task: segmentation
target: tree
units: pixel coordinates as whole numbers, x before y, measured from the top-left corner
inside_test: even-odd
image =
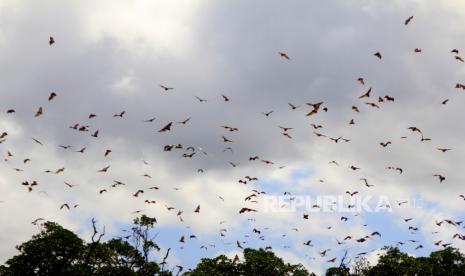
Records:
[[[45,222],[40,233],[34,236],[30,240],[16,247],[21,253],[9,259],[4,265],[0,266],[0,275],[4,276],[15,275],[68,275],[72,276],[79,275],[172,275],[167,271],[162,271],[157,263],[148,259],[149,251],[155,243],[150,239],[142,239],[142,251],[121,238],[100,242],[103,232],[95,238],[98,233],[93,219],[94,234],[91,242],[87,243],[70,231],[53,222]],[[144,216],[136,220],[132,235],[135,236],[146,233],[144,237],[148,237],[147,227],[153,227],[153,220]],[[142,232],[137,231],[134,229],[142,229]]]
[[[0,269],[1,275],[77,275],[79,271],[79,265],[82,254],[85,247],[83,241],[72,232],[53,222],[45,222],[42,231],[38,234],[33,236],[31,240],[16,247],[22,253],[12,258],[5,263],[9,266],[2,266]]]
[[[282,259],[278,257],[272,252],[261,249],[257,250],[248,248],[244,250],[244,257],[245,261],[239,265],[244,273],[250,273],[247,275],[309,275],[309,273],[304,269],[302,265],[297,265],[285,264]]]
[[[154,275],[161,272],[158,264],[152,261],[145,261],[143,254],[130,244],[128,242],[121,239],[113,239],[98,245],[93,252],[90,265],[91,269],[91,275]]]
[[[238,275],[240,271],[238,267],[233,260],[227,258],[224,254],[212,259],[208,258],[203,259],[192,272],[188,272],[184,275],[194,276],[209,275],[218,275],[229,276]]]
[[[370,268],[370,264],[366,258],[360,257],[355,259],[353,264],[351,268],[352,272],[351,276],[352,275],[357,276],[361,276],[366,275],[368,271]]]
[[[427,262],[425,262],[419,258],[418,259],[400,251],[397,247],[390,247],[386,248],[387,252],[380,257],[377,265],[370,268],[366,273],[366,275],[381,275],[379,276],[387,275],[431,275],[431,268]]]
[[[309,273],[301,264],[297,265],[286,264],[282,259],[276,256],[273,252],[261,249],[257,250],[248,248],[244,250],[244,261],[232,260],[223,255],[221,255],[213,259],[206,258],[202,259],[195,269],[191,272],[186,273],[185,275],[195,276],[199,275],[242,275],[246,276],[251,275],[264,275],[275,276],[290,275],[300,276],[315,275]]]
[[[465,275],[465,257],[457,249],[449,248],[440,251],[432,252],[429,257],[413,257],[401,252],[398,248],[389,248],[387,252],[381,257],[377,265],[369,269],[367,275],[392,275],[392,273],[396,272],[403,275],[445,275]]]
[[[154,224],[157,222],[156,218],[152,218],[145,215],[143,215],[139,218],[134,219],[134,225],[132,228],[132,239],[134,244],[136,248],[142,250],[145,261],[148,262],[150,250],[154,249],[160,252],[160,247],[153,241],[155,237],[150,237],[150,231],[154,228]]]
[[[433,269],[432,270],[433,275],[440,275],[438,276],[447,275],[465,275],[465,258],[463,254],[462,254],[456,249],[449,247],[445,249],[440,251],[432,252],[428,260]]]
[[[101,240],[105,233],[104,229],[98,233],[95,220],[91,220],[94,232],[90,242],[86,242],[72,232],[53,222],[43,222],[41,231],[29,240],[18,246],[19,254],[6,261],[4,265],[0,266],[0,276],[59,275],[84,275],[111,276],[115,275],[128,276],[147,276],[151,275],[166,276],[172,276],[172,272],[164,269],[171,249],[167,249],[160,263],[151,260],[152,250],[162,250],[154,240],[156,236],[151,233],[155,226],[156,219],[144,215],[134,220],[134,225],[126,237],[116,238],[103,242]],[[387,247],[385,253],[379,257],[378,263],[372,267],[365,258],[357,258],[353,261],[347,261],[347,252],[342,256],[340,266],[328,268],[326,272],[326,276],[344,276],[423,275],[428,276],[465,275],[465,257],[459,250],[450,247],[431,253],[429,257],[413,257],[395,247]],[[259,275],[276,276],[287,275],[304,276],[315,275],[306,270],[301,264],[295,265],[286,263],[269,250],[248,248],[243,250],[244,258],[242,262],[237,255],[233,260],[224,255],[213,258],[204,258],[194,269],[182,274],[188,276],[218,275],[227,276],[252,276]],[[177,276],[183,271],[183,267],[178,265],[171,270],[177,270]]]
[[[332,268],[328,268],[325,274],[327,276],[348,276],[352,275],[344,268],[340,267],[330,267]]]

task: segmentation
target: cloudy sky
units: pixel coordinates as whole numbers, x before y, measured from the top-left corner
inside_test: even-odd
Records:
[[[202,257],[241,254],[235,243],[256,248],[269,246],[287,261],[303,264],[318,274],[332,264],[326,262],[335,257],[337,265],[345,249],[352,258],[363,251],[374,262],[379,248],[403,241],[402,249],[414,255],[426,255],[443,247],[434,245],[438,240],[465,250],[465,242],[451,237],[456,233],[464,234],[462,227],[444,223],[439,228],[434,221],[463,220],[463,173],[465,150],[465,127],[461,121],[465,115],[465,91],[454,86],[465,81],[465,64],[458,59],[465,50],[465,4],[458,0],[436,1],[403,0],[393,1],[244,1],[42,1],[38,2],[1,0],[0,5],[0,133],[7,132],[0,146],[3,162],[0,169],[0,262],[16,253],[14,246],[30,238],[39,229],[30,222],[37,218],[55,221],[89,239],[91,217],[107,228],[107,238],[119,235],[132,221],[137,209],[157,218],[157,239],[163,250],[173,248],[170,264],[195,265]],[[288,204],[293,202],[292,196],[342,196],[348,201],[347,191],[358,191],[358,196],[388,199],[392,209],[381,212],[311,212],[308,220],[302,218],[306,208],[290,212],[266,210],[264,203],[266,196],[286,196]],[[317,114],[306,116],[313,108],[305,103],[323,103]],[[362,243],[354,241],[376,231],[382,233]],[[183,148],[164,152],[164,145],[181,143]],[[266,192],[249,201],[244,200],[253,190]],[[199,237],[180,244],[179,237],[191,234]],[[21,182],[39,182],[30,193]],[[182,158],[188,147],[196,148],[192,158]],[[241,207],[253,208],[259,212],[239,214]],[[89,132],[70,129],[75,124],[88,127]],[[258,177],[258,181],[239,183],[246,176]],[[158,132],[168,122],[174,122],[170,131]],[[122,181],[127,185],[110,188],[114,180]],[[278,126],[289,127],[288,138]],[[372,87],[370,97],[358,98]],[[224,129],[224,125],[239,128],[234,132]],[[63,203],[68,203],[72,210],[60,209]],[[132,196],[139,188],[145,192],[137,197]],[[51,92],[58,94],[52,101],[47,100]],[[408,127],[418,127],[422,133],[410,131]],[[403,168],[401,174],[386,167]],[[365,186],[361,178],[366,178],[372,187]],[[257,161],[249,161],[249,156],[260,156]],[[54,36],[55,44],[49,45],[49,36]],[[69,189],[63,182],[79,185]],[[413,14],[413,19],[405,26],[404,21]],[[441,183],[434,173],[446,177]],[[156,204],[145,204],[144,200],[156,200]],[[175,215],[181,209],[183,222]],[[110,165],[106,173],[96,171]],[[314,247],[302,245],[310,239]],[[159,85],[174,88],[165,92]],[[325,257],[318,253],[331,248]],[[34,117],[41,106],[43,115]],[[379,145],[388,141],[392,142],[386,148]],[[251,232],[254,228],[261,231],[261,235]],[[287,103],[299,106],[294,111]],[[396,100],[387,102],[386,94]],[[124,111],[123,118],[113,116]],[[315,131],[328,137],[316,137]],[[452,149],[444,153],[436,148]],[[200,204],[200,213],[192,212]],[[223,238],[220,229],[228,229]],[[347,236],[354,237],[338,245]],[[311,124],[322,125],[317,131]],[[65,150],[58,145],[73,146]],[[373,56],[380,51],[382,59]],[[91,136],[98,129],[98,138]]]

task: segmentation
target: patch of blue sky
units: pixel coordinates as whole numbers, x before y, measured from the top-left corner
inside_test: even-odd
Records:
[[[303,168],[301,169],[294,170],[290,173],[290,177],[285,183],[282,181],[263,178],[259,180],[256,184],[257,186],[262,188],[266,190],[268,194],[274,194],[281,195],[285,192],[301,192],[301,187],[294,185],[303,180],[310,180],[315,173],[312,169],[308,168]],[[310,190],[306,187],[305,191],[307,192]]]
[[[392,212],[383,211],[381,214],[380,212],[364,213],[364,217],[365,223],[374,231],[381,232],[382,240],[375,236],[370,244],[370,248],[376,249],[386,246],[398,246],[402,251],[407,252],[413,255],[420,256],[428,255],[427,253],[438,249],[433,247],[425,240],[420,228],[416,232],[408,227],[422,227],[416,223],[415,218],[407,222],[402,220],[408,217],[400,217],[394,208]],[[423,248],[416,250],[414,249],[421,244]],[[414,240],[419,242],[412,242],[408,240]],[[398,242],[404,243],[400,245]]]

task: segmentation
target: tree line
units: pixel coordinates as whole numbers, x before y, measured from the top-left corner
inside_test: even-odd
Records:
[[[228,276],[239,275],[268,275],[273,276],[290,275],[303,276],[316,274],[309,271],[301,264],[290,264],[285,262],[270,250],[246,248],[243,252],[243,258],[239,259],[237,255],[232,258],[222,255],[212,258],[204,258],[193,268],[187,269],[180,265],[170,266],[167,262],[170,253],[170,249],[163,252],[161,260],[155,261],[152,254],[154,250],[161,251],[151,232],[155,225],[156,219],[144,215],[134,220],[134,224],[124,237],[115,238],[105,241],[100,241],[105,234],[105,229],[97,230],[96,222],[92,219],[93,234],[90,242],[86,242],[71,231],[66,229],[54,222],[45,221],[41,225],[41,231],[29,240],[17,246],[19,254],[7,260],[0,268],[0,276],[21,275],[71,275],[154,275],[167,276],[182,275],[189,276],[222,275]],[[457,249],[450,247],[432,253],[427,257],[413,257],[395,247],[388,247],[380,257],[376,265],[371,265],[366,259],[362,257],[348,263],[343,261],[338,266],[327,269],[325,275],[329,276],[396,275],[465,275],[465,256]]]

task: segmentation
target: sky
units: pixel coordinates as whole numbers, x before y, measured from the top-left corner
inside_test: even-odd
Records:
[[[465,90],[455,87],[457,83],[465,83],[465,64],[454,56],[462,57],[465,43],[465,4],[460,0],[428,1],[399,0],[387,1],[358,0],[354,1],[207,1],[43,1],[39,2],[0,0],[0,133],[7,133],[0,146],[3,161],[0,169],[0,263],[17,254],[15,247],[41,229],[30,223],[37,218],[55,221],[90,240],[92,217],[107,230],[106,239],[121,235],[121,230],[130,226],[137,210],[157,218],[157,241],[162,247],[161,255],[169,248],[173,249],[168,263],[192,267],[203,257],[241,254],[236,242],[255,248],[272,246],[277,255],[292,263],[300,263],[318,275],[334,263],[326,262],[335,257],[337,265],[346,249],[352,260],[362,252],[374,264],[381,247],[402,242],[401,249],[415,256],[423,256],[442,248],[433,244],[440,240],[464,251],[464,241],[453,237],[455,233],[464,234],[463,225],[435,224],[445,219],[460,221],[464,218],[463,161],[465,154],[465,126],[461,122],[465,115]],[[390,203],[391,209],[377,212],[346,212],[340,208],[318,212],[300,206],[292,211],[266,209],[266,199],[281,198],[290,204],[306,197],[339,197],[349,201],[348,192],[359,191],[354,197],[381,199]],[[313,109],[309,104],[323,102],[317,114],[305,116]],[[39,182],[30,193],[21,182]],[[197,235],[183,244],[178,242],[181,235]],[[163,151],[167,144],[181,144],[183,148]],[[70,129],[75,124],[88,127],[89,132]],[[258,177],[257,181],[239,183],[245,176]],[[127,185],[110,188],[114,180],[121,181]],[[239,214],[244,206],[258,211]],[[171,131],[158,132],[170,122]],[[367,235],[371,238],[361,243],[354,241]],[[189,147],[196,149],[192,159],[181,156],[194,152]],[[68,203],[72,210],[60,209],[63,203]],[[132,196],[139,188],[145,192],[137,197]],[[370,97],[358,98],[372,88]],[[236,127],[239,131],[230,131],[220,126]],[[386,167],[403,168],[401,174]],[[378,102],[387,95],[395,100]],[[331,249],[325,257],[318,254],[326,249]],[[290,128],[285,136],[279,126]],[[251,231],[259,229],[264,240]],[[79,185],[69,189],[63,182]],[[34,117],[40,106],[44,114]],[[225,237],[220,236],[220,229],[227,229]],[[175,215],[181,209],[183,222]],[[252,201],[244,199],[251,194],[256,194]],[[155,200],[156,204],[146,204],[143,200]],[[446,177],[441,183],[435,173]],[[58,96],[47,101],[52,91]],[[417,127],[422,133],[411,131],[410,127]],[[302,245],[311,239],[313,247]],[[370,235],[377,230],[382,237]],[[56,42],[49,46],[50,35]],[[379,145],[388,141],[392,143],[385,147]],[[97,171],[109,165],[107,172]],[[372,187],[364,186],[364,177]],[[347,236],[354,237],[338,245]],[[437,148],[452,149],[442,153]],[[160,85],[172,88],[166,92]],[[373,55],[381,52],[381,60]],[[113,117],[123,111],[123,117]],[[91,136],[98,129],[98,137]],[[200,205],[200,213],[193,212]]]

